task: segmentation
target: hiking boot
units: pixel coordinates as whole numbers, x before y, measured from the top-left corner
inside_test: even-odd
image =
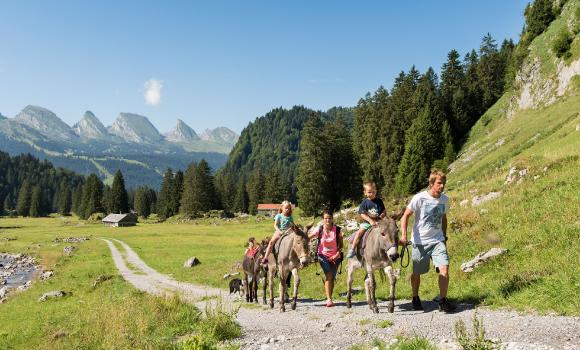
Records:
[[[413,310],[418,311],[424,310],[423,306],[422,305],[421,301],[419,297],[413,297],[412,302]]]
[[[347,258],[349,258],[349,259],[354,257],[355,255],[355,253],[354,249],[351,248],[351,250],[350,248],[347,254]]]
[[[440,302],[439,303],[439,310],[444,312],[449,313],[455,311],[457,307],[456,305],[451,303],[447,298],[441,298]]]

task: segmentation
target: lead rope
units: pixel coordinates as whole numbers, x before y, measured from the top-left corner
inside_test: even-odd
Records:
[[[401,256],[400,264],[401,268],[405,268],[409,266],[410,260],[409,246],[412,243],[408,242],[401,248],[400,258]],[[403,264],[403,261],[405,254],[406,251],[407,258],[407,262],[404,266]]]

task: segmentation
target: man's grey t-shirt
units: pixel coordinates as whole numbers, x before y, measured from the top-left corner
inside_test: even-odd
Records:
[[[415,195],[407,207],[415,214],[413,229],[412,243],[419,245],[428,245],[439,242],[444,242],[444,234],[442,228],[442,216],[448,212],[448,198],[444,193],[438,198],[432,197],[426,190]]]

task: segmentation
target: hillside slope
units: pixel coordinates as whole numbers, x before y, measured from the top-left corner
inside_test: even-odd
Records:
[[[580,41],[578,33],[580,17],[580,1],[568,1],[557,18],[546,31],[532,42],[527,59],[519,73],[513,88],[485,113],[471,131],[469,139],[450,171],[447,190],[453,202],[450,215],[449,246],[453,255],[452,294],[462,299],[498,306],[505,305],[519,309],[579,315],[580,275],[578,243],[580,239],[580,180],[577,173],[580,168]],[[509,253],[467,275],[459,270],[460,263],[469,260],[478,253],[497,246],[507,248]],[[551,50],[558,34],[566,26],[572,34],[571,55],[566,59],[557,58]],[[478,199],[493,192],[497,198],[477,204]]]

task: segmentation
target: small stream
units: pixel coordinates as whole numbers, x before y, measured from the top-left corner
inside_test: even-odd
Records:
[[[34,274],[39,269],[34,263],[34,259],[32,258],[21,255],[14,255],[0,254],[0,279],[4,280],[6,284],[0,285],[0,288],[4,287],[8,287],[8,289],[14,289],[22,285],[31,280]]]

